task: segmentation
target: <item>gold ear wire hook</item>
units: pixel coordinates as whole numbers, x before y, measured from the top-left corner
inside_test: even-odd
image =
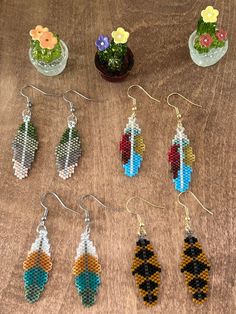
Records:
[[[141,236],[145,236],[146,234],[145,225],[140,215],[129,209],[128,205],[132,199],[137,199],[141,200],[150,205],[154,207],[164,209],[165,207],[154,204],[141,197],[135,196],[130,198],[129,198],[126,203],[126,209],[130,214],[135,215],[139,223],[139,229],[138,234]]]
[[[68,98],[67,99],[65,95],[70,92],[72,92],[87,100],[92,101],[94,100],[87,97],[81,93],[76,90],[72,89],[70,89],[68,90],[63,94],[63,98],[65,101],[69,103],[70,107],[70,111],[72,112],[76,111],[75,110],[72,100],[71,102]]]
[[[213,215],[213,214],[210,210],[206,208],[196,196],[193,192],[189,191],[185,192],[181,192],[178,196],[178,202],[180,205],[184,207],[185,211],[185,229],[187,233],[191,232],[191,221],[188,207],[183,203],[180,201],[180,197],[183,193],[187,193],[187,192],[191,193],[191,194],[203,209],[210,214]]]
[[[151,96],[142,86],[138,85],[135,84],[135,85],[128,86],[130,87],[127,89],[127,96],[132,99],[133,103],[133,107],[132,109],[133,111],[137,110],[136,104],[137,102],[136,98],[130,95],[129,91],[134,87],[138,87],[140,89],[151,99],[159,103],[160,103],[160,100],[157,99]]]
[[[179,96],[185,100],[192,105],[197,107],[202,108],[202,106],[191,101],[189,99],[177,92],[174,92],[170,94],[167,97],[167,103],[170,107],[174,108],[176,112],[176,116],[178,120],[180,120],[182,116],[181,115],[178,107],[171,104],[169,100],[171,96],[175,95]]]

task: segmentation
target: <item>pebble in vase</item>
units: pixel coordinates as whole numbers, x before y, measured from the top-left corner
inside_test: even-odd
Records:
[[[68,49],[66,45],[59,37],[59,36],[49,31],[47,27],[42,27],[41,25],[37,25],[34,29],[30,31],[31,41],[29,52],[29,57],[31,62],[39,72],[46,76],[54,76],[60,74],[65,68],[67,63],[68,55]]]
[[[112,82],[116,82],[123,81],[129,73],[132,68],[134,63],[134,59],[132,51],[128,48],[127,43],[129,36],[129,32],[125,31],[122,27],[118,27],[117,30],[112,32],[112,40],[110,40],[108,36],[100,35],[99,36],[96,41],[95,44],[97,48],[97,52],[95,56],[95,65],[103,78],[107,80]]]
[[[217,29],[217,18],[220,12],[211,6],[207,6],[205,10],[202,10],[200,19],[198,20],[197,30],[193,32],[190,36],[189,41],[189,45],[190,55],[194,63],[202,67],[207,67],[213,65],[219,61],[226,53],[228,49],[227,32],[221,29]]]

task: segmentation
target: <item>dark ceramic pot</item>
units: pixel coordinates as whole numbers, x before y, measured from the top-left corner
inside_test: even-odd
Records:
[[[108,71],[105,65],[100,62],[99,58],[98,53],[96,53],[95,58],[95,65],[98,70],[100,73],[102,78],[108,81],[113,82],[119,82],[125,80],[132,68],[134,64],[134,57],[132,52],[129,47],[128,49],[127,47],[127,53],[124,60],[124,63],[120,72],[112,72]]]

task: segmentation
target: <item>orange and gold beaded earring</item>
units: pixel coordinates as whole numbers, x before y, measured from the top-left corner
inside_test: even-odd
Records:
[[[143,201],[152,206],[160,208],[165,208],[151,203],[148,201],[140,197],[131,197],[126,204],[126,208],[129,213],[135,215],[139,223],[138,238],[136,243],[135,254],[133,261],[132,268],[132,274],[135,278],[136,283],[140,296],[142,296],[145,305],[149,306],[153,306],[157,304],[160,284],[161,281],[160,278],[161,267],[158,261],[157,255],[155,254],[154,249],[151,243],[147,238],[147,234],[145,230],[145,226],[142,220],[140,215],[129,209],[128,205],[131,200],[135,199],[139,199]]]
[[[204,303],[207,299],[209,274],[210,268],[210,264],[203,250],[201,245],[196,237],[192,232],[190,216],[188,207],[180,201],[180,197],[183,193],[183,192],[178,195],[178,200],[179,204],[183,206],[185,210],[185,227],[186,237],[184,240],[184,246],[182,256],[181,267],[181,271],[185,276],[185,282],[187,286],[189,291],[192,295],[192,299],[195,303],[200,304]],[[198,199],[190,190],[189,193],[194,197],[204,210],[206,210],[209,214],[214,215],[211,211],[204,207],[202,203]]]
[[[45,223],[46,222],[49,210],[47,206],[44,203],[45,198],[50,194],[54,196],[64,208],[74,212],[76,212],[65,205],[56,193],[52,192],[48,192],[42,195],[40,203],[44,209],[44,213],[36,230],[37,230],[38,235],[35,241],[32,245],[26,259],[23,264],[24,273],[23,277],[24,285],[24,292],[26,301],[30,303],[34,303],[38,301],[43,291],[48,280],[49,274],[52,268],[52,263],[50,245],[48,237],[48,232]]]

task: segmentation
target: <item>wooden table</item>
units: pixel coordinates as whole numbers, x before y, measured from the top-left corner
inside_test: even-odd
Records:
[[[187,45],[188,37],[194,29],[201,11],[210,1],[133,1],[88,1],[2,0],[0,4],[0,111],[0,165],[1,181],[0,206],[1,265],[0,280],[0,313],[68,314],[77,313],[110,314],[142,314],[146,313],[179,314],[191,313],[224,314],[235,313],[235,210],[235,148],[236,50],[234,34],[236,30],[235,1],[213,1],[220,12],[219,24],[229,31],[229,51],[220,63],[210,68],[199,68],[191,62]],[[40,195],[47,191],[56,191],[67,205],[79,211],[78,200],[82,194],[92,193],[114,209],[103,209],[94,202],[87,201],[93,223],[91,237],[96,245],[102,266],[102,284],[96,304],[91,310],[84,309],[76,292],[71,269],[83,226],[83,214],[77,215],[64,210],[53,197],[48,197],[49,215],[47,223],[53,259],[53,270],[41,299],[33,305],[27,303],[23,297],[22,264],[30,247],[36,236],[36,227],[43,212],[39,203]],[[189,194],[183,198],[190,210],[193,228],[212,264],[209,301],[200,307],[193,304],[187,290],[179,266],[184,236],[184,210],[177,202],[177,195],[170,178],[167,152],[175,133],[176,121],[174,110],[167,106],[165,99],[168,94],[177,90],[190,99],[202,105],[203,109],[194,108],[178,98],[174,99],[183,114],[183,122],[196,156],[193,171],[192,190],[207,207],[212,209],[214,216],[208,215]],[[66,125],[68,107],[62,99],[47,97],[28,89],[33,101],[32,120],[38,131],[40,146],[35,162],[28,178],[22,181],[13,176],[11,142],[22,119],[21,114],[26,102],[18,91],[26,84],[33,84],[47,91],[61,92],[74,87],[97,101],[90,103],[72,95],[77,111],[78,122],[83,148],[83,155],[74,176],[66,182],[59,178],[55,169],[55,148]],[[140,196],[154,203],[165,205],[165,209],[157,209],[138,201],[131,204],[144,219],[149,238],[153,243],[162,267],[159,303],[154,309],[146,309],[139,298],[130,269],[134,252],[138,225],[135,219],[124,210],[126,200],[132,196]],[[125,82],[117,84],[105,82],[98,74],[94,66],[95,42],[98,33],[109,34],[119,25],[130,31],[129,45],[135,56],[135,65],[132,72]],[[28,57],[29,37],[28,33],[36,24],[41,24],[58,33],[69,47],[69,63],[63,74],[57,77],[45,77],[38,73],[30,63]],[[161,99],[161,104],[155,103],[138,90],[131,91],[137,98],[138,111],[137,118],[145,139],[146,147],[142,169],[137,177],[130,179],[123,175],[118,146],[121,135],[131,111],[132,103],[127,97],[126,90],[130,84],[140,84],[153,96]]]

